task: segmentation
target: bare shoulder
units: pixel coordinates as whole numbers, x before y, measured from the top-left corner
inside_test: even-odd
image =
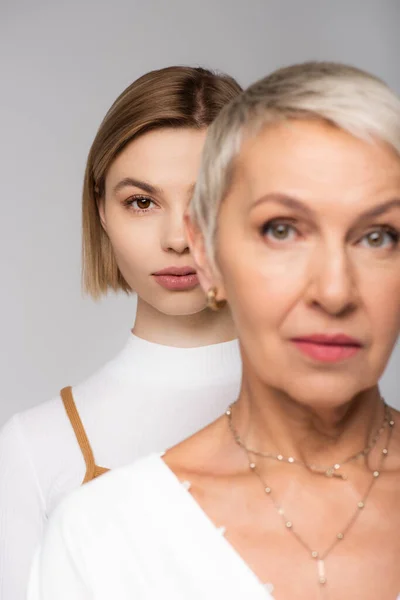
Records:
[[[394,421],[395,421],[395,427],[396,425],[398,430],[400,427],[400,411],[392,407],[390,407],[390,411]]]
[[[391,407],[390,409],[393,422],[392,421],[391,437],[389,447],[388,445],[389,453],[388,460],[386,464],[387,469],[390,473],[390,471],[400,473],[400,411]]]
[[[198,479],[232,474],[237,465],[236,447],[232,442],[232,438],[224,415],[186,440],[167,451],[164,457],[164,461],[173,472],[181,479]]]
[[[168,450],[164,456],[164,460],[169,467],[176,473],[188,473],[203,472],[205,467],[209,463],[208,459],[217,454],[224,436],[224,418],[221,417],[206,427],[180,443]]]

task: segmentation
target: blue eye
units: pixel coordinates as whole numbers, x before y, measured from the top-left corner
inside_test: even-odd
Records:
[[[395,229],[381,227],[371,231],[362,238],[363,245],[365,245],[370,248],[383,248],[387,246],[394,246],[398,244],[400,235]]]

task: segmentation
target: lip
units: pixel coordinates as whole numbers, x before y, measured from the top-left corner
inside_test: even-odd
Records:
[[[152,274],[157,283],[169,291],[188,291],[198,286],[199,282],[196,271],[193,267],[187,266],[178,267],[172,266],[173,267],[168,267]]]
[[[291,340],[294,344],[302,353],[319,362],[339,362],[353,357],[362,349],[363,344],[357,339],[341,333],[335,334],[315,334],[308,336],[296,337]]]
[[[195,268],[189,266],[185,266],[179,267],[172,266],[153,273],[154,276],[161,276],[166,275],[181,276],[193,274],[197,274]]]

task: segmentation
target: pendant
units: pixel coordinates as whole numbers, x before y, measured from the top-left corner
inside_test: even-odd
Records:
[[[329,478],[339,478],[343,480],[347,480],[347,476],[341,473],[339,473],[335,467],[331,467],[326,470],[323,470],[313,465],[312,464],[309,468],[312,472],[318,475],[323,475]]]
[[[326,577],[325,566],[324,560],[318,560],[317,562],[318,574],[318,578],[319,582],[321,585],[325,585],[327,581]]]
[[[326,470],[324,474],[328,477],[330,478],[334,477],[343,479],[347,479],[348,478],[344,475],[336,471],[335,467],[330,467],[330,468]]]

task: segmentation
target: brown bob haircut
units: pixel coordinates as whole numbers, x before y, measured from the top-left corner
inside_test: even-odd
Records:
[[[202,128],[208,126],[226,104],[240,93],[241,87],[232,77],[205,69],[180,66],[172,66],[145,74],[125,89],[112,105],[102,122],[89,152],[84,179],[82,213],[83,239],[83,290],[96,298],[110,290],[130,292],[130,288],[118,268],[110,241],[101,224],[98,208],[98,202],[104,195],[106,175],[111,164],[128,143],[149,131],[162,128]]]

